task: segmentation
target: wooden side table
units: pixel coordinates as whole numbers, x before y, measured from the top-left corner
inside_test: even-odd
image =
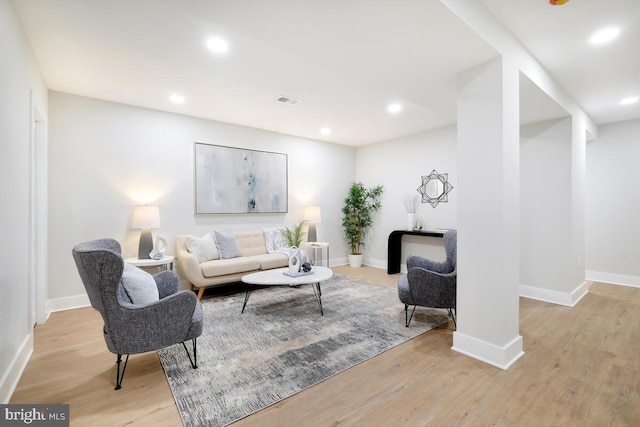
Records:
[[[132,265],[143,268],[160,267],[161,270],[173,270],[175,257],[173,256],[167,255],[158,260],[154,259],[140,259],[136,257],[132,258],[128,258],[124,260],[126,262]]]

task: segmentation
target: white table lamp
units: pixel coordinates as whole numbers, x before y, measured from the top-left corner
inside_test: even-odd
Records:
[[[133,211],[131,223],[131,228],[142,229],[140,237],[138,252],[138,259],[150,259],[150,253],[153,249],[153,240],[151,230],[151,228],[160,228],[160,221],[159,208],[156,206],[146,206],[135,206]]]
[[[304,219],[309,222],[308,239],[309,242],[317,242],[317,237],[315,224],[321,223],[322,221],[321,216],[321,212],[320,207],[316,206],[312,206],[310,207],[306,207],[304,211]]]

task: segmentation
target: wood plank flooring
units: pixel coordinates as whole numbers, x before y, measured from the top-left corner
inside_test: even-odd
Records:
[[[506,372],[452,351],[453,323],[422,335],[238,422],[234,426],[488,426],[640,426],[640,289],[595,283],[576,307],[570,308],[522,298],[520,302],[520,333],[524,337],[525,355]],[[36,328],[34,353],[10,403],[70,403],[71,426],[181,426],[181,420],[157,355],[153,353],[130,356],[122,390],[114,391],[115,355],[109,353],[101,335],[102,322],[98,313],[90,308],[54,313],[46,324]],[[335,272],[349,275],[395,288],[398,275],[387,275],[385,270],[368,267],[354,269],[345,266],[333,268]],[[208,291],[204,298],[215,298],[213,291]]]

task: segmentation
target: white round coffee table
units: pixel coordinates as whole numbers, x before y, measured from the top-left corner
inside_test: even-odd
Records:
[[[263,271],[246,275],[241,278],[242,282],[248,285],[269,286],[291,286],[296,285],[311,284],[322,315],[323,313],[321,298],[321,288],[320,283],[331,278],[333,274],[332,270],[326,267],[318,266],[314,266],[312,270],[313,274],[309,274],[297,276],[290,276],[286,274],[289,270],[288,267]],[[246,292],[243,306],[241,312],[243,313],[252,290],[249,286]]]

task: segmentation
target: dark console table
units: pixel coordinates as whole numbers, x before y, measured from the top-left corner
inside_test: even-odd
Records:
[[[435,231],[409,230],[395,230],[390,233],[388,240],[388,274],[400,273],[401,255],[401,244],[403,235],[429,236],[430,237],[442,237],[445,232]]]

